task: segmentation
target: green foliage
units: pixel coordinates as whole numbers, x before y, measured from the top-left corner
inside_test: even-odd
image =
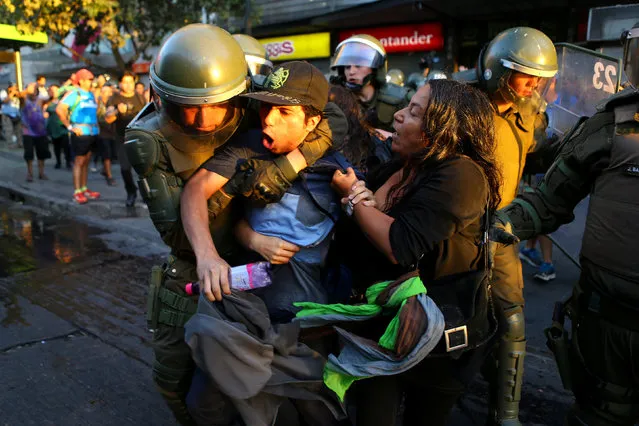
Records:
[[[149,46],[158,45],[166,35],[187,24],[201,22],[203,8],[209,13],[215,13],[219,23],[229,22],[230,18],[243,16],[244,12],[245,0],[19,0],[0,0],[0,22],[17,25],[19,30],[29,33],[35,31],[44,31],[55,40],[59,42],[65,38],[71,30],[76,29],[81,22],[85,23],[83,31],[88,35],[99,27],[101,38],[108,40],[111,44],[113,53],[121,69],[126,69],[130,63],[124,63],[117,49],[130,39],[133,43],[135,51],[134,57],[128,62],[133,62],[146,53]]]

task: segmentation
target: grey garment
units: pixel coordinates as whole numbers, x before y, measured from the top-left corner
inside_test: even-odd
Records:
[[[292,320],[299,309],[292,304],[296,302],[312,301],[319,303],[328,303],[328,294],[321,281],[320,265],[302,262],[293,257],[287,264],[273,265],[271,271],[272,285],[252,291],[252,293],[264,301],[270,317],[273,322],[278,323],[288,322]],[[327,244],[330,239],[326,239]]]
[[[335,328],[342,340],[343,348],[338,356],[329,355],[327,368],[343,374],[361,378],[384,375],[395,375],[407,371],[421,362],[435,347],[442,337],[445,327],[445,322],[443,314],[432,299],[424,294],[417,295],[417,297],[428,318],[428,324],[427,329],[411,352],[401,359],[396,357],[388,351],[382,349],[372,341],[353,334],[337,327]],[[336,314],[308,316],[295,319],[303,328],[314,327],[342,322],[364,321],[371,318],[371,316],[351,316]]]
[[[192,355],[196,364],[210,379],[213,386],[229,398],[245,424],[253,426],[267,426],[274,423],[279,406],[287,398],[323,402],[336,418],[345,418],[344,408],[323,384],[323,372],[325,360],[321,355],[298,342],[299,324],[293,323],[272,325],[264,302],[256,296],[249,293],[234,292],[218,303],[211,303],[202,295],[199,300],[197,313],[185,324],[185,338],[192,351]]]

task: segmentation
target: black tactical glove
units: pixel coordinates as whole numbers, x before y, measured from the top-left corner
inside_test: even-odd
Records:
[[[513,233],[512,225],[506,213],[502,211],[495,211],[491,217],[492,219],[489,231],[489,260],[491,268],[494,264],[494,256],[497,249],[497,245],[500,244],[506,246],[519,243],[520,239],[515,235]]]
[[[230,203],[234,196],[250,194],[251,175],[253,174],[253,169],[248,169],[246,170],[236,172],[230,180],[219,190],[210,197],[208,201],[208,207],[209,215],[216,218]]]
[[[304,141],[298,148],[301,153],[304,157],[308,166],[312,165],[319,159],[323,157],[326,152],[331,148],[333,135],[327,119],[322,119],[313,131],[308,135]]]
[[[259,204],[266,204],[279,201],[286,191],[291,187],[292,183],[298,176],[293,167],[285,156],[280,156],[271,161],[252,159],[247,161],[240,165],[239,170],[236,174],[243,173],[248,173],[244,185],[244,190],[243,195],[255,202]]]

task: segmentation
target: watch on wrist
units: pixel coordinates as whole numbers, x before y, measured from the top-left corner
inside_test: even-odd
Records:
[[[72,125],[68,125],[67,128],[68,131],[72,131],[73,127]]]

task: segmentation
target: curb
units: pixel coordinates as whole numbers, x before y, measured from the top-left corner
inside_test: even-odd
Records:
[[[82,206],[77,204],[69,197],[68,201],[37,192],[17,185],[11,182],[4,181],[0,181],[0,196],[19,202],[46,210],[46,211],[68,215],[80,215],[85,214],[94,215],[103,218],[107,218],[116,214],[116,213],[125,214],[126,210],[124,208],[120,209],[104,202],[90,202]]]
[[[108,200],[94,200],[82,205],[77,204],[70,195],[67,199],[44,194],[41,192],[23,187],[14,183],[0,180],[0,196],[32,206],[38,207],[50,212],[76,216],[81,215],[95,216],[104,219],[126,217],[130,216],[129,211],[122,201],[122,206],[116,205],[114,201]],[[144,208],[139,203],[137,208]]]
[[[142,239],[157,247],[158,252],[169,249],[164,243],[155,229],[146,229],[135,224],[118,220],[127,218],[127,211],[126,207],[115,206],[106,202],[90,202],[84,205],[79,205],[71,200],[67,201],[57,197],[48,196],[38,192],[24,188],[10,182],[0,181],[0,201],[2,198],[22,203],[27,206],[36,208],[45,212],[71,217],[76,220],[101,229],[111,233],[117,230],[122,235],[127,235],[133,239]]]

